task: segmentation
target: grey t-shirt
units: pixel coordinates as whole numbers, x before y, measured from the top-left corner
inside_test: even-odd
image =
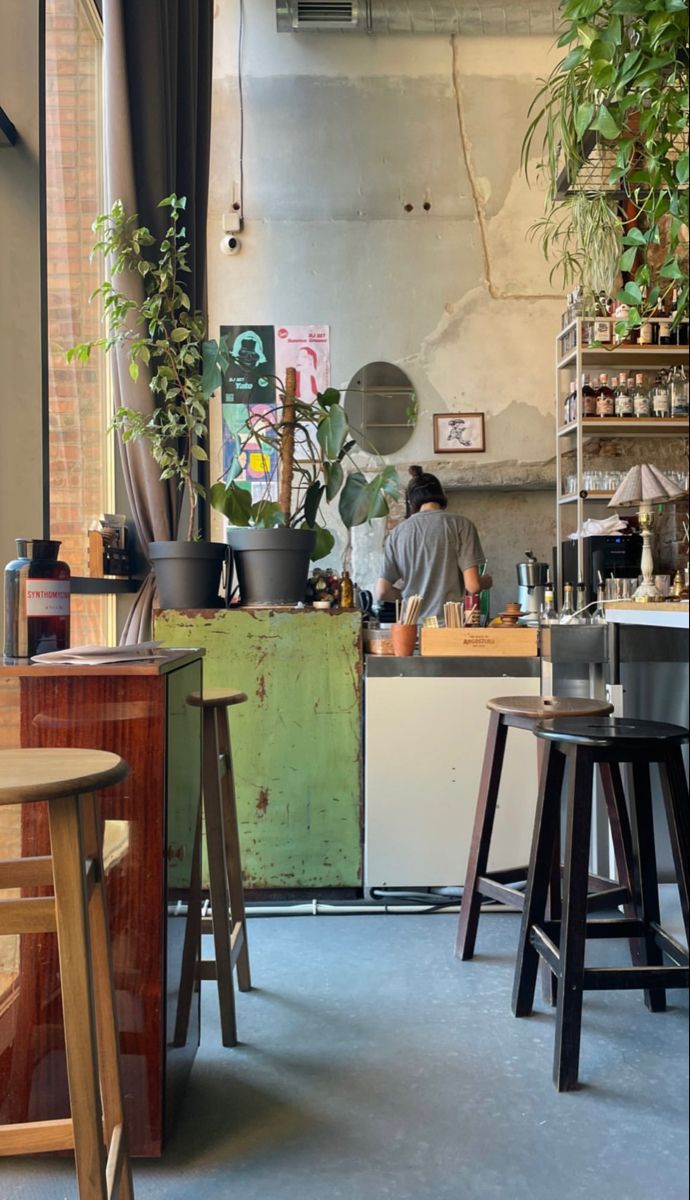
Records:
[[[439,509],[416,513],[400,523],[390,534],[385,544],[382,575],[392,586],[402,580],[402,597],[418,594],[424,597],[420,620],[427,616],[442,616],[444,603],[451,601],[459,602],[464,595],[463,570],[484,563],[485,557],[476,528],[468,519]]]

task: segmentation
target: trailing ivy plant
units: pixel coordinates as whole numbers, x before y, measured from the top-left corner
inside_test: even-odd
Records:
[[[223,478],[210,489],[211,505],[225,515],[231,525],[239,527],[273,528],[278,526],[315,531],[316,541],[311,558],[316,561],[328,555],[335,544],[334,534],[325,526],[321,510],[323,504],[338,501],[339,516],[347,529],[389,514],[389,500],[399,497],[397,469],[393,466],[381,467],[375,475],[367,477],[351,458],[356,443],[338,389],[330,388],[316,396],[313,403],[303,403],[294,397],[294,371],[287,371],[285,384],[276,379],[276,403],[268,410],[240,404],[225,405],[235,450]],[[254,501],[250,492],[238,481],[251,447],[259,446],[274,463],[273,473],[265,479],[265,494]],[[278,500],[272,498],[279,483]]]
[[[688,135],[688,0],[567,0],[563,7],[563,32],[557,44],[568,52],[544,81],[530,109],[528,129],[522,147],[522,167],[529,178],[529,163],[536,153],[547,188],[545,217],[532,228],[548,258],[556,260],[552,275],[561,273],[564,287],[579,281],[591,298],[598,290],[611,291],[620,275],[623,281],[616,298],[630,306],[628,321],[619,323],[618,332],[625,334],[675,288],[679,288],[678,318],[687,315]],[[598,145],[612,162],[610,173],[600,186],[576,183],[577,175]],[[558,198],[557,182],[564,167],[572,187],[582,186],[581,193]],[[603,277],[611,286],[597,288]]]
[[[182,220],[187,200],[172,194],[161,201],[159,207],[169,209],[169,226],[155,253],[156,240],[147,227],[139,225],[137,215],[128,215],[121,201],[116,201],[110,212],[97,217],[92,227],[97,236],[91,256],[101,255],[107,263],[107,277],[92,295],[101,297],[106,335],[70,348],[66,359],[86,362],[95,348],[107,353],[117,346],[126,349],[131,379],[138,380],[142,363],[150,370],[150,388],[157,402],[152,416],[125,405],[117,408],[110,427],[119,431],[124,442],[144,439],[164,479],[175,479],[188,505],[187,541],[194,537],[197,500],[206,492],[195,476],[195,463],[207,460],[208,413],[211,394],[219,387],[229,359],[225,343],[206,339],[204,313],[192,310],[190,298],[183,285],[183,278],[190,270],[187,259],[188,244]],[[117,285],[118,278],[128,273],[136,273],[142,279],[143,300],[134,302]]]

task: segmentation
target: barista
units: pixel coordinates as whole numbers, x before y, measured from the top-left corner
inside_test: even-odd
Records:
[[[461,602],[466,591],[475,594],[492,586],[492,578],[487,575],[480,575],[479,565],[486,560],[475,525],[463,516],[447,513],[447,498],[438,478],[422,471],[420,466],[411,466],[410,471],[411,478],[406,491],[406,519],[393,529],[385,544],[382,570],[376,586],[377,601],[393,601],[413,595],[421,595],[423,599],[419,620],[429,616],[442,616],[445,602]]]

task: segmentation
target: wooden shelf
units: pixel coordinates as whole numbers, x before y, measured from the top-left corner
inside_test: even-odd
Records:
[[[684,365],[688,362],[688,346],[663,346],[641,347],[620,345],[609,349],[603,346],[594,348],[587,347],[581,350],[581,359],[583,366],[635,367],[640,370],[647,368]],[[559,370],[576,364],[579,351],[575,348],[557,362],[557,366]]]
[[[561,505],[567,505],[575,503],[581,498],[584,503],[593,502],[605,502],[613,498],[614,492],[610,491],[604,492],[588,492],[585,497],[580,497],[578,493],[568,494],[561,496],[557,502]]]
[[[690,432],[690,424],[687,418],[586,418],[562,427],[558,431],[558,438],[576,435],[580,426],[585,435],[642,436],[688,436]]]
[[[119,577],[72,577],[70,581],[70,590],[73,595],[104,595],[137,593],[143,580]]]

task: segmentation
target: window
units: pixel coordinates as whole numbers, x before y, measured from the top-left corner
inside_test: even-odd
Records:
[[[88,366],[66,365],[66,348],[100,334],[100,306],[88,298],[100,281],[100,263],[88,261],[93,238],[91,224],[103,207],[102,98],[102,26],[93,0],[47,0],[45,45],[46,135],[47,308],[49,377],[48,423],[49,433],[49,514],[51,537],[61,541],[60,557],[69,563],[73,576],[88,576],[88,527],[104,511],[113,511],[113,439],[106,433],[109,416],[108,375],[102,355],[95,355]],[[72,645],[112,642],[114,602],[106,597],[72,595]]]

